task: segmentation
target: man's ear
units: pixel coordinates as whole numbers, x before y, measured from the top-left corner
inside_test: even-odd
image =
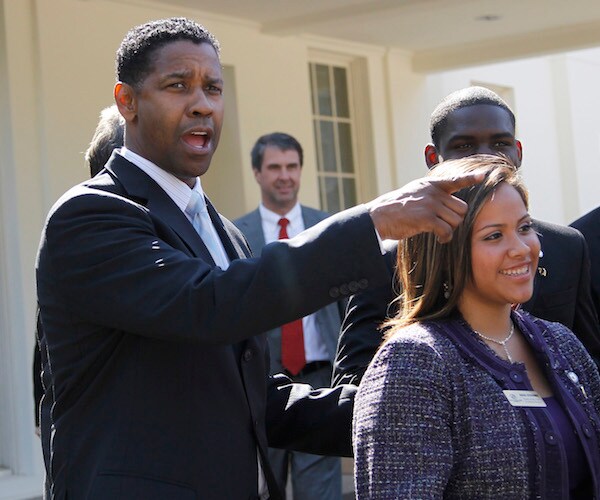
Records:
[[[518,157],[519,165],[517,165],[515,166],[520,167],[522,160],[523,152],[522,145],[521,141],[517,140],[516,139],[516,144]]]
[[[425,159],[428,169],[432,168],[440,162],[440,158],[436,148],[433,144],[427,144],[424,151]]]
[[[131,121],[135,118],[137,111],[136,107],[135,90],[129,85],[122,82],[116,82],[114,89],[114,96],[116,104],[121,114],[127,122]]]

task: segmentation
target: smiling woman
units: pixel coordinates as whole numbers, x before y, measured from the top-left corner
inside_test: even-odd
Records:
[[[481,169],[487,173],[484,183],[454,194],[468,204],[468,212],[449,243],[441,245],[434,236],[421,234],[399,243],[398,267],[403,289],[400,312],[388,325],[387,339],[366,372],[356,398],[354,420],[357,498],[600,498],[600,459],[597,423],[600,406],[600,378],[596,366],[572,332],[557,323],[549,323],[517,310],[516,305],[530,299],[541,246],[528,212],[528,195],[514,165],[505,157],[478,155],[465,159],[444,162],[430,172],[433,177],[450,176]]]

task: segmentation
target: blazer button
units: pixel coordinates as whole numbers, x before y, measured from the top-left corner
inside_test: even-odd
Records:
[[[579,379],[577,374],[575,372],[571,371],[570,371],[566,373],[568,377],[574,384],[578,384],[579,383]]]
[[[351,281],[349,284],[349,289],[351,293],[355,293],[359,290],[359,286],[357,282],[355,281]]]
[[[244,352],[243,357],[244,361],[248,362],[252,360],[253,356],[253,353],[251,349],[248,349]]]
[[[521,374],[520,373],[515,371],[511,371],[510,373],[510,377],[512,381],[517,382],[522,382],[523,379]]]
[[[339,289],[341,294],[344,295],[348,295],[350,294],[350,290],[347,284],[342,284]]]
[[[358,281],[358,284],[360,289],[364,289],[368,288],[369,284],[369,282],[368,280],[363,278]]]
[[[332,287],[329,291],[329,295],[333,298],[338,298],[340,295],[340,290],[336,287]]]
[[[544,438],[547,444],[554,445],[556,444],[557,440],[557,439],[554,433],[550,431],[547,431],[544,436]]]

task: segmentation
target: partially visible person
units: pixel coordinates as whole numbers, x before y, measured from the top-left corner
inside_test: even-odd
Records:
[[[466,159],[447,161],[431,171],[431,176],[459,174],[487,168],[485,183],[455,194],[468,204],[469,210],[451,242],[443,245],[430,235],[418,235],[399,242],[398,267],[403,293],[399,313],[389,323],[386,340],[364,375],[355,401],[354,426],[355,475],[357,499],[424,498],[464,499],[505,498],[600,499],[600,374],[581,342],[562,324],[545,321],[511,307],[531,299],[541,245],[528,212],[528,193],[509,159],[480,154]]]
[[[282,498],[267,457],[267,445],[327,455],[351,454],[351,416],[356,387],[317,389],[290,381],[285,375],[268,377],[269,356],[263,332],[333,303],[354,286],[364,290],[387,280],[378,238],[402,238],[430,230],[442,241],[450,240],[467,207],[450,193],[483,180],[480,173],[448,179],[419,179],[400,189],[335,215],[291,239],[273,242],[254,259],[242,233],[216,210],[202,189],[201,178],[208,170],[219,141],[224,113],[224,83],[217,39],[191,19],[172,18],[145,23],[128,31],[117,52],[117,82],[114,88],[115,101],[125,120],[125,143],[94,178],[69,189],[50,210],[42,232],[36,267],[37,290],[43,328],[42,366],[50,381],[42,401],[41,439],[51,441],[44,457],[46,469],[45,496],[53,498],[147,500],[201,498],[205,500]]]
[[[108,161],[114,149],[123,147],[125,122],[116,105],[112,105],[103,109],[100,114],[100,118],[90,143],[85,153],[85,160],[90,170],[90,176],[94,177],[104,166]],[[36,341],[33,354],[33,389],[35,420],[35,433],[40,436],[40,404],[44,391],[41,357],[41,348],[40,339],[43,338],[42,331],[41,317],[38,310],[36,314],[36,330],[35,335]]]
[[[261,202],[258,208],[233,222],[242,231],[255,255],[259,255],[265,245],[283,238],[291,238],[328,217],[328,213],[299,204],[298,200],[303,164],[303,149],[299,142],[289,134],[276,132],[260,136],[251,151],[251,163],[255,178],[261,189]],[[325,387],[330,385],[332,369],[345,302],[335,302],[310,315],[266,332],[270,353],[270,374],[285,373],[295,382],[307,383],[314,387]],[[341,463],[339,457],[329,457],[279,449],[269,448],[269,459],[280,488],[285,491],[290,469],[294,500],[338,500],[342,498]]]
[[[114,149],[122,147],[124,143],[125,120],[119,111],[117,106],[114,104],[103,109],[100,114],[100,118],[98,124],[88,148],[85,153],[85,159],[89,166],[90,170],[90,176],[93,177],[102,170],[110,157]]]
[[[581,232],[585,238],[590,252],[591,268],[591,282],[592,298],[598,315],[600,318],[600,206],[573,222],[571,226]]]
[[[581,233],[575,229],[535,219],[534,226],[539,234],[543,253],[535,277],[534,294],[521,308],[540,318],[564,324],[575,333],[596,361],[600,362],[600,327],[590,292],[590,266],[587,245]],[[432,170],[440,161],[462,158],[477,154],[507,155],[518,169],[521,165],[523,147],[515,135],[515,117],[509,106],[495,93],[483,87],[469,87],[453,93],[444,98],[431,115],[430,130],[432,142],[425,147],[424,154],[427,167]],[[333,383],[359,383],[366,367],[382,341],[381,324],[397,312],[391,304],[398,286],[394,274],[396,251],[394,247],[386,259],[391,282],[386,286],[350,297],[346,315],[344,319],[334,368]]]

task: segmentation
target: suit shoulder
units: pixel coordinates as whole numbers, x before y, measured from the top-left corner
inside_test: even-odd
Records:
[[[600,206],[595,209],[585,214],[571,224],[571,227],[575,228],[585,234],[587,232],[596,231],[599,226],[600,220]]]
[[[125,196],[120,191],[118,186],[108,180],[104,179],[104,182],[99,182],[95,177],[92,181],[85,181],[71,188],[60,197],[51,208],[48,213],[48,220],[57,213],[64,211],[75,210],[79,207],[97,210],[101,207],[109,207],[115,204],[139,205]]]
[[[258,210],[256,209],[252,211],[245,214],[240,217],[233,220],[233,224],[239,227],[252,223],[256,216]]]
[[[542,221],[535,219],[535,226],[542,236],[543,240],[547,241],[549,240],[560,244],[564,244],[569,241],[573,244],[581,244],[583,237],[580,231],[573,227]]]
[[[323,220],[331,216],[331,214],[327,212],[317,209],[303,205],[301,205],[301,208],[304,216],[307,216],[315,219],[322,220]]]

